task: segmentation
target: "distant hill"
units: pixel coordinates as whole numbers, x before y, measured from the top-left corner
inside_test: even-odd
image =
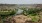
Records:
[[[0,4],[0,9],[10,9],[19,8],[23,8],[21,7],[25,8],[23,7],[27,8],[31,8],[42,7],[42,4]],[[38,6],[37,7],[37,5],[38,5]]]

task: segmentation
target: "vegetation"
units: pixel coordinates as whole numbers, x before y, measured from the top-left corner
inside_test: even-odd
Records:
[[[0,11],[0,15],[12,15],[16,13],[16,10],[8,10],[4,11]]]
[[[23,14],[25,15],[29,15],[29,14],[33,15],[37,15],[37,13],[38,13],[42,10],[35,8],[31,8],[27,9],[25,8],[21,8],[23,11],[24,9]]]
[[[37,22],[39,20],[39,16],[38,15],[34,16],[29,15],[26,17],[30,17],[31,18],[33,22]]]
[[[27,9],[25,8],[19,8],[23,10],[23,13],[21,13],[27,16],[27,17],[31,17],[32,19],[32,21],[36,22],[37,20],[38,22],[39,18],[38,14],[42,9],[32,8]],[[18,10],[16,9],[12,10],[2,10],[0,11],[0,15],[2,18],[3,19],[8,16],[15,15]]]
[[[23,14],[27,16],[28,18],[28,14],[30,18],[31,16],[32,20],[33,21],[35,22],[39,20],[39,15],[38,14],[41,10],[42,12],[42,9],[34,8],[25,9],[27,8],[20,8],[23,10]]]
[[[3,21],[6,17],[10,16],[15,15],[17,11],[16,9],[12,10],[2,10],[0,11],[0,15]]]

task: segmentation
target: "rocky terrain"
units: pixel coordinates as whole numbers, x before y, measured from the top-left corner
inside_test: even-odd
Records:
[[[6,17],[4,17],[6,18],[2,20],[1,16],[0,19],[0,23],[42,23],[42,12],[38,13],[39,15],[39,20],[37,22],[33,22],[31,17],[28,16],[28,17],[22,14],[21,15],[18,11],[17,15],[14,16],[14,15]],[[0,11],[2,9],[6,10],[4,9],[11,9],[12,10],[16,8],[16,9],[23,8],[40,8],[38,9],[42,8],[42,4],[40,5],[41,4],[36,5],[38,4],[30,4],[32,5],[28,4],[30,5],[26,4],[22,4],[24,5],[18,4],[19,5],[13,4],[0,4]],[[18,15],[18,13],[19,13],[19,14]],[[36,18],[37,18],[37,17],[36,16]]]

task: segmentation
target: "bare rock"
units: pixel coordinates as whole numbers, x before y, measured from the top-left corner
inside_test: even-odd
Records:
[[[26,20],[31,21],[31,18],[27,18],[29,17],[22,15],[18,15],[13,18],[16,20],[16,23],[25,23]]]
[[[12,16],[8,17],[2,22],[5,23],[17,23],[14,21],[16,20],[12,18]]]

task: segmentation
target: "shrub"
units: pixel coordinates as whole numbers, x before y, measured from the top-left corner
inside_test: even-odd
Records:
[[[28,14],[37,15],[38,12],[39,14],[40,10],[36,8],[31,8],[27,9],[23,8],[22,10],[24,10],[23,13],[25,15],[30,15]]]
[[[15,14],[17,10],[16,9],[14,10],[7,10],[3,11],[5,10],[0,11],[0,15],[14,15]]]
[[[42,10],[41,9],[35,8],[30,8],[28,9],[24,8],[20,8],[23,10],[23,14],[27,16],[28,17],[32,18],[32,21],[37,22],[39,19],[38,13]]]
[[[33,20],[31,21],[38,22],[39,18],[39,16],[35,16],[31,19]]]
[[[2,18],[3,19],[6,17],[14,15],[16,15],[14,14],[18,11],[16,10],[7,10],[4,12],[5,11],[0,11],[0,15]]]
[[[30,17],[32,20],[30,21],[37,22],[39,20],[39,16],[35,15],[37,16],[33,16],[30,15],[26,17]]]

